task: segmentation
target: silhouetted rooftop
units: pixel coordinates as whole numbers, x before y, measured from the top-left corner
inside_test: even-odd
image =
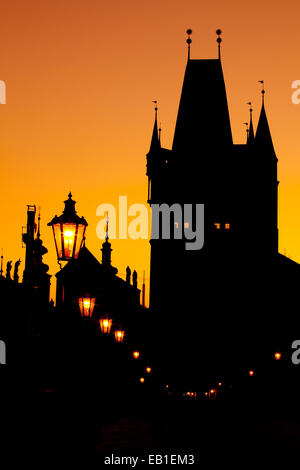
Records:
[[[189,60],[187,64],[184,80],[178,114],[173,144],[173,151],[180,151],[189,148],[200,148],[207,145],[223,146],[232,144],[232,137],[225,86],[221,63],[219,59],[205,59],[203,60]]]

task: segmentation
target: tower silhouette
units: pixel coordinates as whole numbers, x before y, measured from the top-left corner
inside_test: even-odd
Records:
[[[233,144],[228,106],[220,53],[221,31],[217,29],[218,39],[218,59],[195,60],[190,58],[190,43],[173,142],[172,150],[163,148],[158,135],[156,106],[154,125],[150,148],[147,156],[148,204],[192,204],[194,216],[196,204],[204,204],[204,247],[199,251],[186,250],[184,235],[185,219],[177,221],[175,213],[170,213],[170,239],[151,239],[150,296],[150,309],[160,320],[160,330],[153,332],[161,346],[160,351],[165,347],[165,370],[189,380],[191,376],[195,376],[195,364],[201,365],[201,370],[208,372],[227,369],[229,364],[238,367],[239,360],[237,350],[238,335],[242,332],[252,344],[253,338],[263,341],[265,330],[276,315],[273,307],[274,297],[274,286],[283,274],[282,266],[288,267],[288,277],[299,280],[299,265],[278,254],[278,195],[277,160],[268,123],[264,101],[265,90],[263,86],[260,115],[255,136],[253,127],[251,106],[248,138],[245,144]],[[184,236],[177,240],[175,233],[177,229]],[[266,310],[262,319],[259,311],[264,305]],[[184,366],[178,372],[178,363],[184,361]]]

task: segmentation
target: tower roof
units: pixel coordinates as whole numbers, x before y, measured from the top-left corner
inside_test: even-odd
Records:
[[[149,152],[149,153],[157,150],[161,148],[160,141],[158,128],[157,119],[157,105],[155,108],[155,118],[152,136]]]
[[[267,147],[275,153],[274,149],[271,135],[267,118],[264,105],[264,102],[262,102],[262,106],[258,124],[255,137],[255,143],[261,146]]]
[[[248,138],[247,143],[250,144],[254,143],[255,138],[254,137],[254,131],[253,126],[252,113],[253,109],[252,111],[251,103],[249,103],[250,105],[250,122],[249,127]]]
[[[206,145],[224,146],[232,144],[232,138],[229,114],[224,80],[221,62],[219,59],[205,59],[203,60],[189,60],[186,67],[175,132],[173,144],[173,150],[178,151],[189,148],[200,148]]]

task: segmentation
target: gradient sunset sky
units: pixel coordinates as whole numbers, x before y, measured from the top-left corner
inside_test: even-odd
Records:
[[[66,195],[71,190],[76,201],[78,214],[88,220],[87,247],[100,259],[101,242],[96,235],[96,208],[101,202],[117,204],[119,195],[128,195],[128,203],[147,203],[147,180],[145,174],[145,156],[149,148],[154,116],[152,100],[159,100],[159,120],[162,124],[162,145],[171,148],[187,55],[185,30],[193,28],[191,58],[217,58],[216,28],[223,30],[222,59],[234,141],[240,143],[245,141],[245,123],[248,119],[248,100],[253,102],[255,127],[259,116],[261,98],[258,80],[265,80],[266,108],[274,144],[279,161],[279,243],[281,251],[300,263],[300,106],[292,103],[292,82],[300,78],[300,2],[295,0],[282,2],[260,1],[245,2],[216,0],[212,2],[167,0],[85,1],[13,0],[2,2],[0,26],[0,79],[5,81],[7,88],[7,105],[0,105],[1,197],[1,230],[0,245],[4,250],[4,263],[21,258],[23,272],[25,251],[21,245],[21,227],[26,224],[26,203],[41,206],[42,219],[41,234],[49,253],[44,258],[54,275],[58,268],[51,229],[46,225],[55,214],[60,215]],[[123,277],[127,265],[138,271],[140,288],[144,268],[149,279],[149,241],[112,241],[112,261]]]

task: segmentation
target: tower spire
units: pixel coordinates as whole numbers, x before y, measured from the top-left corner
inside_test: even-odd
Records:
[[[252,144],[254,141],[254,133],[252,117],[253,108],[252,107],[252,102],[248,102],[250,115],[250,121],[248,135],[247,144]]]
[[[260,81],[258,82],[262,84],[262,104],[261,111],[259,119],[255,136],[255,144],[257,144],[262,147],[267,148],[272,152],[275,156],[276,157],[273,144],[269,126],[266,114],[264,103],[264,96],[265,92],[264,85],[264,81]]]
[[[107,213],[106,219],[105,236],[105,241],[102,245],[101,251],[102,253],[102,264],[106,267],[110,267],[111,265],[111,253],[112,251],[111,244],[108,240],[108,226],[109,220],[108,211]]]
[[[143,278],[142,293],[142,306],[145,307],[145,271],[143,271]]]
[[[150,148],[149,152],[154,151],[160,148],[160,144],[158,128],[157,120],[158,116],[158,109],[157,102],[155,99],[153,102],[155,106],[154,111],[155,109],[155,119],[154,124],[152,137],[151,141]]]
[[[191,37],[190,37],[192,33],[192,29],[187,29],[186,34],[187,32],[188,37],[186,41],[188,45],[188,62],[190,59],[190,46],[192,42],[192,41]]]
[[[221,36],[222,32],[221,29],[217,29],[216,31],[217,37],[218,35],[216,42],[217,40],[218,46],[218,59],[221,60],[221,44],[222,40]]]
[[[3,248],[1,248],[1,263],[0,276],[3,276]]]

